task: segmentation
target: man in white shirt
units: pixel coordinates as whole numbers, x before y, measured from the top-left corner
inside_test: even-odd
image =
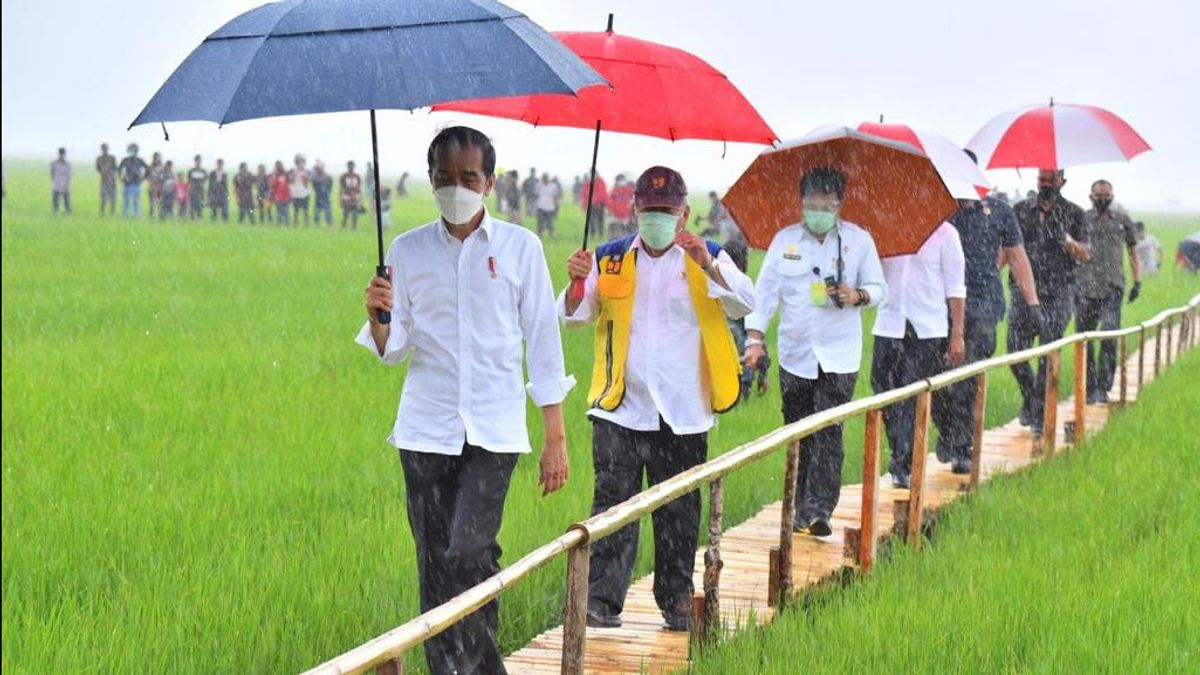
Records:
[[[554,239],[554,229],[560,195],[558,187],[555,183],[551,181],[548,173],[542,173],[541,180],[537,185],[536,190],[537,233],[540,238],[544,232],[550,239]]]
[[[778,231],[770,244],[756,283],[756,310],[746,318],[747,337],[744,361],[753,368],[765,354],[763,338],[777,310],[782,310],[777,349],[785,424],[850,401],[863,354],[861,307],[880,303],[887,292],[875,243],[867,231],[838,217],[846,187],[844,174],[833,168],[812,168],[799,180],[805,220]],[[795,530],[821,537],[832,533],[829,520],[839,498],[843,457],[842,427],[840,423],[817,432],[801,441],[794,519]]]
[[[529,230],[490,217],[482,201],[494,184],[495,151],[486,135],[465,127],[449,127],[434,137],[428,152],[429,175],[441,218],[395,238],[386,259],[392,280],[375,276],[365,292],[369,320],[356,339],[390,366],[411,357],[389,443],[399,448],[405,479],[408,517],[416,546],[422,611],[428,611],[498,572],[501,550],[496,540],[511,475],[520,454],[531,452],[525,423],[527,394],[542,410],[545,435],[538,478],[546,494],[560,489],[567,479],[567,460],[561,403],[575,381],[566,375],[550,277],[540,242]],[[499,606],[492,602],[424,645],[432,673],[503,673],[504,665],[495,643]],[[531,382],[523,386],[522,351]]]
[[[638,233],[613,240],[599,247],[594,256],[580,249],[567,261],[570,278],[584,281],[583,298],[560,296],[561,315],[570,328],[596,321],[595,359],[588,414],[593,423],[593,454],[596,479],[592,513],[596,515],[640,492],[644,473],[650,486],[706,461],[708,432],[715,423],[714,413],[733,407],[739,396],[739,362],[725,316],[740,318],[753,308],[753,284],[720,247],[684,229],[690,213],[684,179],[672,169],[656,165],[642,174],[635,187],[634,212]],[[698,540],[701,499],[694,490],[653,513],[655,549],[654,596],[670,631],[689,629],[695,555]],[[608,537],[591,544],[588,620],[591,627],[618,627],[639,543],[637,522]]]
[[[289,173],[289,190],[292,206],[292,224],[299,225],[301,212],[303,214],[305,226],[309,224],[309,204],[311,175],[306,168],[306,158],[301,154],[297,154],[294,159],[296,165]]]
[[[963,362],[965,352],[964,327],[966,289],[964,253],[957,228],[945,221],[930,236],[916,254],[892,257],[881,262],[889,293],[876,315],[873,333],[875,337],[871,379],[872,389],[878,393],[905,386],[943,371],[947,365],[956,366]],[[891,455],[889,470],[895,487],[908,488],[911,469],[916,401],[911,398],[884,408],[883,414]],[[952,459],[952,469],[957,473],[969,472],[970,466],[957,456]],[[951,411],[943,407],[938,407],[938,419],[944,414],[970,414],[963,410]]]

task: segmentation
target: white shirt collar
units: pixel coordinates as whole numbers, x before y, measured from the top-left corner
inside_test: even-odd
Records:
[[[481,232],[483,237],[488,240],[492,239],[493,220],[485,205],[483,208],[484,215],[477,230]],[[435,223],[442,239],[447,242],[452,238],[443,219],[439,216]]]

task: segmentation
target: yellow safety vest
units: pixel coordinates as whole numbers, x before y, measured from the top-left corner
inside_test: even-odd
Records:
[[[636,286],[636,249],[629,248],[634,238],[630,235],[601,246],[596,252],[598,277],[596,292],[600,304],[595,337],[595,353],[592,382],[588,397],[591,406],[608,411],[616,410],[624,399],[625,371]],[[697,316],[701,335],[701,358],[702,376],[710,391],[710,400],[713,411],[719,413],[726,412],[736,404],[739,398],[741,365],[734,341],[719,300],[708,297],[707,275],[689,256],[685,256],[686,275],[693,306]],[[709,250],[715,259],[720,250],[719,245],[708,241]]]

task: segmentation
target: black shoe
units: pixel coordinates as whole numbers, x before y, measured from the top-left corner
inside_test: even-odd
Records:
[[[1032,426],[1033,421],[1033,417],[1028,403],[1023,403],[1019,415],[1019,422],[1021,426],[1028,427]]]
[[[910,489],[910,476],[893,473],[891,476],[893,487],[899,489]]]
[[[795,517],[793,523],[793,533],[809,534],[809,522],[805,519]]]
[[[613,615],[589,608],[587,611],[587,626],[591,628],[619,628],[622,624],[622,620],[619,614]]]
[[[832,535],[832,529],[827,520],[818,517],[813,519],[808,526],[808,533],[813,536],[818,537],[824,537]]]
[[[1090,401],[1091,403],[1098,404],[1105,404],[1109,403],[1108,395],[1107,391],[1098,391],[1091,397],[1095,400]]]
[[[672,612],[664,612],[664,626],[666,630],[674,632],[686,632],[690,630],[691,624],[691,615],[687,614]]]
[[[951,473],[961,475],[970,474],[972,469],[972,462],[970,458],[956,458],[951,461]]]

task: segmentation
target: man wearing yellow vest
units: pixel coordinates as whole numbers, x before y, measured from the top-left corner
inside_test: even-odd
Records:
[[[740,318],[753,309],[754,285],[718,245],[684,229],[690,215],[685,182],[678,172],[660,165],[647,170],[636,182],[633,211],[638,233],[613,240],[599,247],[594,256],[583,250],[575,252],[566,265],[572,280],[584,280],[583,298],[560,297],[560,312],[568,328],[596,321],[595,358],[588,413],[593,423],[593,456],[596,479],[592,513],[600,513],[640,492],[644,473],[650,486],[706,461],[708,430],[715,424],[714,414],[733,407],[740,392],[740,361],[725,317]],[[695,490],[652,513],[655,548],[654,594],[669,631],[689,629],[695,553],[698,541],[701,500]],[[618,627],[638,545],[637,522],[591,545],[588,625],[594,627]]]

